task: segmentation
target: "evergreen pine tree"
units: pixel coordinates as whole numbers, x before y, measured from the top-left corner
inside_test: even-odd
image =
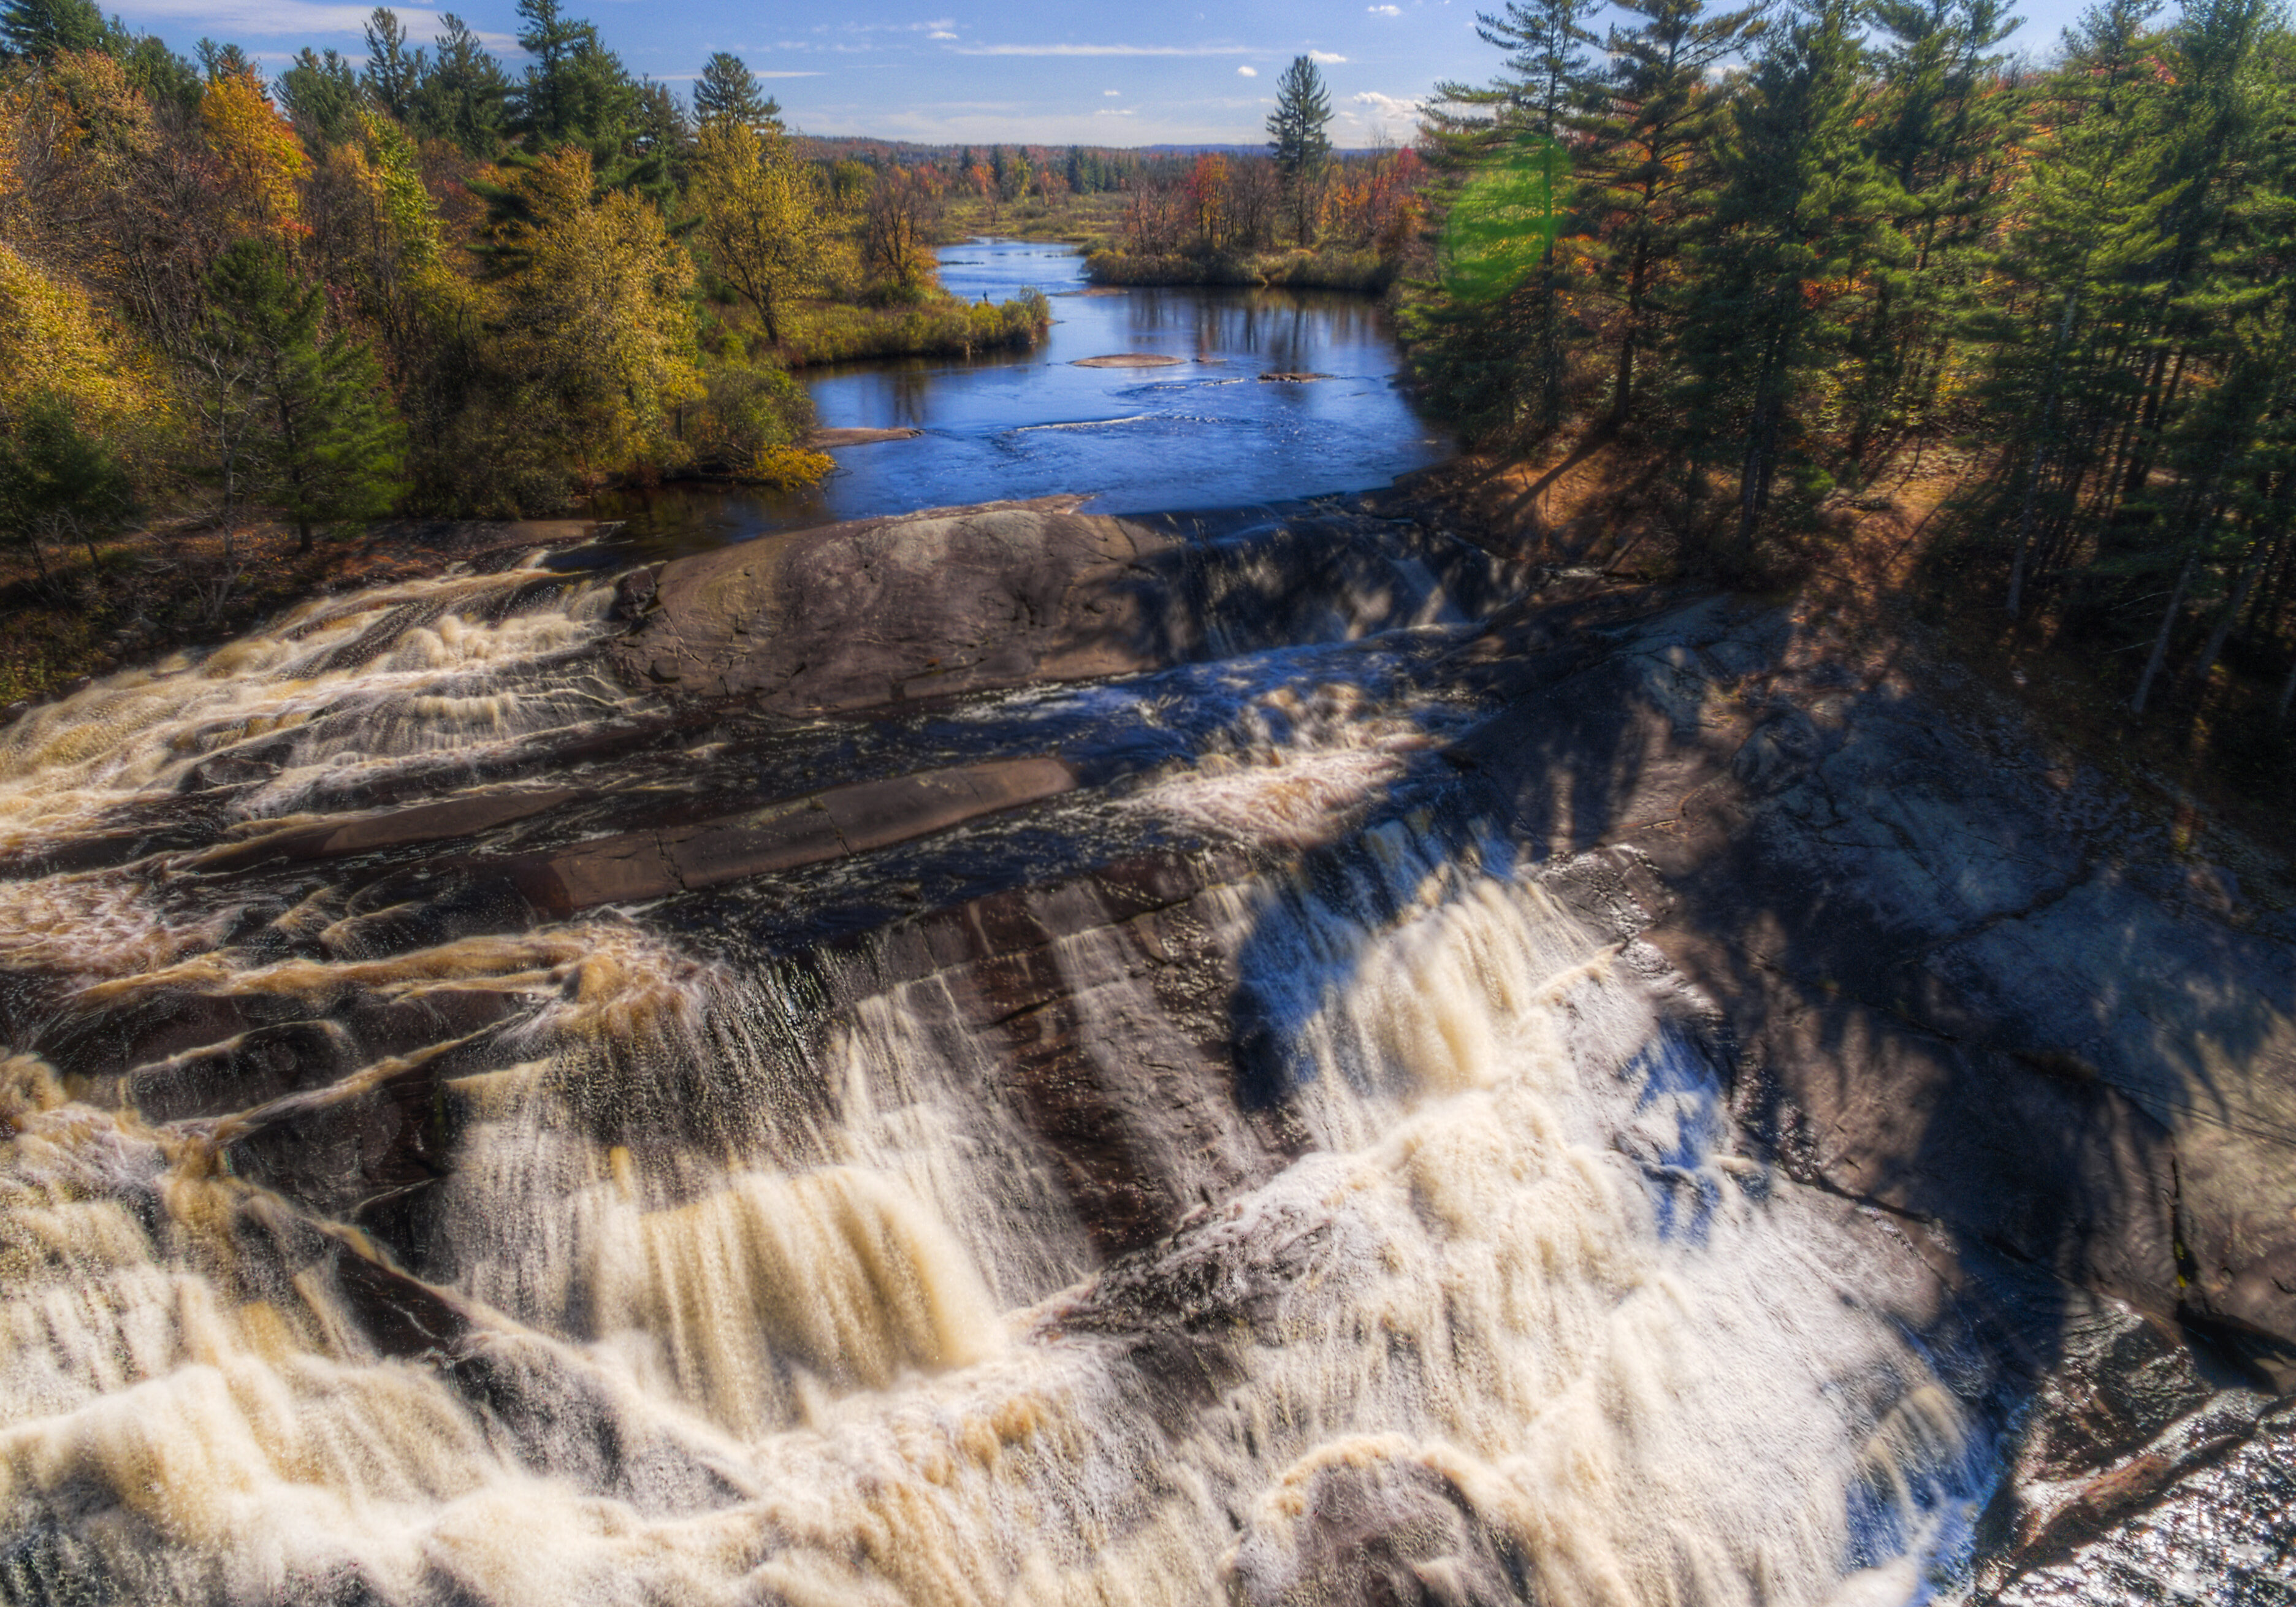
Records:
[[[1611,27],[1605,47],[1611,62],[1602,115],[1590,125],[1589,152],[1581,163],[1581,208],[1592,216],[1604,241],[1596,284],[1619,308],[1618,348],[1609,415],[1622,422],[1633,407],[1638,361],[1668,340],[1660,317],[1662,276],[1683,258],[1713,198],[1715,146],[1728,100],[1710,85],[1710,75],[1758,29],[1758,7],[1710,14],[1702,0],[1622,0],[1620,9],[1636,20],[1630,28]]]
[[[1864,102],[1852,0],[1817,0],[1770,36],[1734,111],[1723,163],[1723,181],[1683,307],[1687,413],[1702,446],[1726,446],[1738,464],[1737,550],[1741,562],[1751,564],[1756,530],[1770,504],[1780,469],[1804,453],[1804,406],[1814,377],[1833,366],[1845,348],[1857,288],[1852,270],[1888,244],[1889,188],[1876,171],[1857,125]]]
[[[407,49],[406,37],[394,12],[380,5],[373,9],[363,31],[368,56],[359,81],[378,108],[400,123],[411,122],[416,99],[430,69],[425,53],[420,48]]]
[[[275,90],[279,103],[290,115],[309,147],[316,153],[357,135],[360,100],[359,79],[348,62],[332,48],[323,55],[306,46],[279,79]]]
[[[309,552],[317,523],[380,516],[399,492],[403,432],[388,406],[380,370],[367,348],[341,332],[324,333],[324,290],[291,274],[275,248],[244,240],[225,252],[209,276],[215,343],[243,366],[255,485],[299,530],[299,551]]]
[[[2126,360],[2128,338],[2142,318],[2141,289],[2165,245],[2161,121],[2167,112],[2144,31],[2160,0],[2103,0],[2069,30],[2067,57],[2034,110],[2040,133],[2020,200],[2020,218],[1992,258],[1993,302],[1977,319],[1974,331],[1990,343],[1987,394],[2021,480],[2006,605],[2013,617],[2021,614],[2041,527],[2068,532],[2084,485],[2103,461],[2107,441],[2134,389]]]
[[[780,110],[776,102],[762,93],[756,77],[739,56],[722,51],[712,53],[707,61],[693,90],[694,120],[703,127],[718,121],[736,121],[758,131],[780,127]]]
[[[61,52],[109,49],[122,42],[116,29],[106,23],[94,0],[5,0],[0,6],[0,58],[42,59]]]
[[[2192,0],[2173,36],[2175,72],[2168,94],[2168,252],[2163,261],[2154,351],[2123,490],[2140,517],[2120,521],[2121,559],[2134,571],[2175,572],[2169,596],[2129,705],[2142,715],[2188,603],[2204,581],[2247,547],[2242,532],[2229,521],[2284,353],[2269,349],[2260,364],[2243,340],[2235,308],[2254,274],[2241,248],[2241,221],[2253,213],[2264,137],[2278,131],[2272,114],[2286,95],[2263,71],[2259,46],[2273,11],[2271,0]],[[2164,455],[2173,471],[2173,489],[2153,507],[2152,470]],[[2193,371],[2223,376],[2211,389],[2189,386]],[[2177,403],[2189,388],[2198,395],[2180,416]]]
[[[458,15],[440,13],[446,31],[438,37],[435,64],[412,93],[410,127],[425,137],[446,139],[474,160],[491,160],[499,152],[513,86],[498,62]]]
[[[186,119],[196,111],[204,89],[198,70],[156,36],[144,34],[125,45],[119,55],[124,77],[152,104]]]
[[[1275,107],[1266,121],[1270,152],[1286,190],[1294,217],[1296,240],[1303,248],[1312,242],[1316,193],[1332,149],[1326,130],[1332,116],[1328,93],[1311,57],[1296,56],[1278,82]]]
[[[1922,417],[1939,379],[1955,329],[1973,312],[1985,258],[2005,196],[2006,152],[2020,98],[2005,83],[2005,61],[1993,51],[2018,24],[1998,0],[1873,0],[1882,85],[1868,140],[1882,177],[1896,192],[1891,225],[1906,243],[1901,254],[1867,265],[1873,293],[1852,344],[1851,428],[1844,455],[1862,461],[1870,440]]]
[[[85,545],[92,569],[96,562],[95,539],[119,528],[131,509],[132,493],[127,473],[104,442],[82,430],[68,401],[52,394],[35,397],[0,436],[0,537],[28,547],[44,584],[51,581],[43,544],[77,540]]]
[[[569,142],[586,146],[598,164],[622,152],[632,131],[638,91],[618,56],[603,46],[592,22],[566,16],[558,0],[518,0],[517,13],[525,24],[517,37],[521,47],[534,57],[516,94],[512,129],[526,137],[534,154]]]
[[[1593,0],[1508,0],[1503,12],[1478,14],[1478,37],[1507,53],[1505,71],[1488,86],[1438,86],[1438,100],[1464,111],[1453,113],[1447,132],[1457,154],[1477,166],[1507,168],[1531,187],[1538,210],[1535,262],[1525,282],[1506,298],[1504,316],[1521,354],[1532,427],[1542,434],[1562,422],[1570,351],[1580,332],[1570,324],[1560,242],[1570,211],[1570,155],[1565,143],[1579,131],[1596,103],[1595,37],[1587,25]]]

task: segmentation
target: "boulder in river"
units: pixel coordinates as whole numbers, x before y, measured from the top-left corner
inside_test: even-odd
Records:
[[[685,696],[740,699],[758,709],[798,716],[848,711],[908,699],[1136,671],[1174,661],[1187,647],[1187,621],[1140,566],[1181,544],[1176,536],[1137,522],[1077,514],[1070,498],[865,521],[770,537],[671,562],[626,592],[640,613],[635,631],[612,646],[613,660],[643,682]]]

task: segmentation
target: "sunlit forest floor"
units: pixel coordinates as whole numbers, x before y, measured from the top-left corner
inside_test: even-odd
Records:
[[[2013,627],[1998,603],[2002,585],[1960,539],[1995,469],[1994,455],[1947,443],[1911,442],[1859,491],[1832,496],[1808,527],[1765,537],[1763,585],[1796,601],[1798,611],[1834,650],[1865,660],[1909,652],[1967,671],[1975,694],[2007,697],[2030,713],[2042,741],[2101,769],[2170,824],[2179,845],[2221,863],[2244,857],[2241,842],[2208,840],[2218,824],[2267,848],[2288,841],[2296,807],[2296,743],[2269,729],[2274,686],[2229,663],[2218,665],[2207,685],[2138,719],[2128,710],[2134,666],[2072,640],[2058,613],[2039,609]],[[1472,454],[1431,472],[1423,487],[1512,550],[1622,580],[1663,584],[1709,580],[1716,530],[1683,525],[1684,490],[1671,460],[1634,440],[1599,433],[1533,461]],[[1716,486],[1707,504],[1718,521],[1728,511],[1726,489]]]

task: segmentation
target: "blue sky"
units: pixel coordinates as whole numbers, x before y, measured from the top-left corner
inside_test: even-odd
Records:
[[[801,0],[769,6],[704,0],[671,6],[642,0],[564,0],[569,13],[591,19],[633,70],[682,86],[713,49],[740,53],[779,96],[793,125],[813,134],[863,134],[937,142],[1136,144],[1259,141],[1276,77],[1294,54],[1314,53],[1332,91],[1338,144],[1408,140],[1414,104],[1439,78],[1486,79],[1498,55],[1474,37],[1474,14],[1494,0],[1218,0],[1124,5],[1062,0],[1009,0],[986,11],[964,12],[951,0],[850,4]],[[313,0],[135,0],[119,8],[127,21],[186,50],[201,34],[240,45],[275,67],[305,44],[364,55],[359,31],[368,7]],[[2081,0],[2029,0],[2014,45],[2046,57]],[[466,0],[458,13],[517,68],[515,0]],[[437,32],[436,10],[396,7],[417,42]]]

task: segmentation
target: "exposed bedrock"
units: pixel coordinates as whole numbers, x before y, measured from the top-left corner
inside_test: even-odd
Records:
[[[1259,645],[1349,637],[1496,599],[1498,566],[1465,543],[1360,520],[1261,521],[1225,537],[1191,521],[1078,514],[1067,498],[861,521],[770,538],[673,562],[626,580],[622,603],[636,624],[609,651],[631,680],[686,700],[731,699],[776,715],[855,712],[908,700],[1143,671]]]
[[[1794,623],[1778,611],[1708,598],[1659,606],[1625,600],[1520,615],[1465,651],[1512,688],[1513,704],[1454,752],[1501,794],[1522,829],[1558,849],[1615,844],[1645,854],[1674,905],[1650,938],[1723,1006],[1740,1043],[1737,1112],[1797,1175],[1890,1209],[1948,1223],[2095,1290],[2219,1328],[2276,1369],[2296,1357],[2296,950],[2282,931],[2226,908],[2218,876],[2179,860],[2159,831],[2089,770],[2045,756],[2011,709],[1950,674],[1810,652]]]
[[[1468,1306],[1412,1315],[1415,1275],[1568,1166],[1509,1159],[1490,1193],[1447,1197],[1488,1130],[1529,1144],[1540,1103],[1497,1103],[1496,1018],[1553,1014],[1554,1086],[1630,1105],[1593,1146],[1671,1233],[1707,1232],[1721,1197],[1773,1204],[1841,1258],[1803,1315],[1866,1302],[1960,1390],[2032,1401],[1980,1533],[1980,1590],[2038,1603],[2057,1572],[2146,1568],[2147,1522],[2254,1521],[2260,1556],[2289,1537],[2237,1484],[2288,1480],[2296,1331],[2296,942],[2092,774],[2044,752],[2008,706],[1911,656],[1867,663],[1775,606],[1559,582],[1521,602],[1522,577],[1439,529],[1358,513],[1119,521],[1044,504],[939,512],[779,537],[639,572],[533,676],[425,684],[422,712],[362,684],[186,727],[178,790],[135,794],[78,840],[27,840],[4,863],[94,937],[11,950],[0,1029],[43,1064],[8,1123],[111,1122],[57,1197],[118,1199],[111,1237],[160,1266],[164,1177],[234,1246],[234,1308],[323,1308],[480,1412],[510,1461],[652,1513],[715,1511],[746,1488],[726,1447],[791,1427],[835,1398],[1028,1342],[1107,1357],[1125,1467],[1155,1464],[1210,1423],[1229,1597],[1255,1603],[1521,1601],[1545,1559],[1493,1466],[1412,1417],[1449,1357],[1479,1388],[1530,1365]],[[1322,1344],[1348,1357],[1328,1406],[1262,1414],[1243,1390]],[[1926,1421],[1895,1365],[1850,1373],[1873,1423]],[[1685,1343],[1668,1407],[1694,1420],[1735,1387]],[[479,736],[371,752],[337,732],[466,717]],[[1411,1407],[1374,1431],[1350,1415],[1375,1384]],[[632,1356],[674,1413],[649,1430],[622,1351]],[[1005,700],[957,695],[1105,677],[1108,685]],[[1591,1283],[1580,1331],[1614,1320],[1614,1290]],[[1708,1292],[1734,1320],[1753,1284]]]

